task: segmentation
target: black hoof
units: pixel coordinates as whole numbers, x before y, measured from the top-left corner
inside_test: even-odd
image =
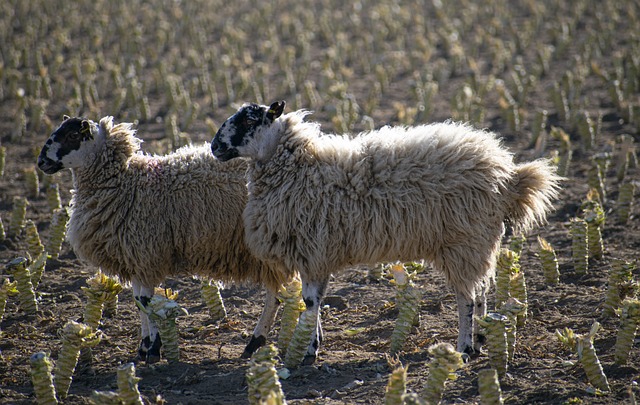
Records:
[[[258,349],[266,344],[266,337],[262,336],[252,336],[252,337],[241,356],[241,358],[250,358],[254,352],[258,350]]]
[[[314,364],[316,360],[316,356],[307,354],[303,359],[302,364],[304,366],[306,366]]]
[[[466,353],[462,353],[461,356],[463,363],[466,364],[470,362],[470,355]]]
[[[148,353],[146,357],[146,363],[148,364],[152,364],[156,363],[160,361],[161,357],[159,354],[154,354]]]

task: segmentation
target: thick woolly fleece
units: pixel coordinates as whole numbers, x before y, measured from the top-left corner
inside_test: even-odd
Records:
[[[265,131],[255,160],[249,171],[249,200],[244,214],[248,245],[258,257],[281,262],[287,269],[299,269],[309,281],[321,280],[338,271],[356,263],[427,259],[444,272],[448,282],[455,290],[471,299],[483,283],[493,276],[497,254],[506,221],[516,228],[523,230],[543,221],[557,192],[559,178],[548,161],[540,160],[523,164],[514,164],[512,156],[492,133],[450,122],[412,127],[388,127],[355,136],[342,136],[322,134],[318,124],[304,122],[306,111],[298,111],[281,116]]]
[[[212,156],[208,145],[184,147],[171,154],[163,156],[144,155],[138,152],[140,142],[130,124],[124,123],[113,125],[112,117],[105,117],[100,122],[96,139],[104,143],[91,164],[73,169],[74,183],[67,237],[76,254],[109,274],[118,276],[127,281],[136,279],[144,285],[153,286],[160,284],[167,276],[184,274],[204,276],[223,281],[261,283],[274,291],[291,277],[291,272],[256,259],[247,249],[244,239],[242,216],[247,197],[246,178],[247,162],[241,158],[224,165]]]

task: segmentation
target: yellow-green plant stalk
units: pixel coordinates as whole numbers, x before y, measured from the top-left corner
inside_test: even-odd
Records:
[[[404,405],[404,398],[406,394],[406,387],[407,371],[408,367],[403,366],[399,361],[398,364],[394,364],[394,368],[390,376],[385,392],[385,405]]]
[[[606,376],[603,371],[601,364],[598,358],[593,345],[593,341],[596,334],[600,327],[599,323],[595,322],[592,327],[590,332],[585,335],[577,336],[576,349],[580,363],[582,363],[588,378],[590,382],[594,387],[603,391],[610,391],[609,383]]]
[[[577,274],[586,274],[588,269],[588,237],[586,221],[580,218],[571,218],[571,224],[570,231],[572,238],[572,257],[575,270]]]
[[[619,136],[616,140],[620,145],[620,149],[618,154],[618,158],[616,172],[616,176],[619,183],[623,181],[629,167],[630,157],[633,153],[634,145],[633,147],[634,139],[629,135],[624,134]]]
[[[518,316],[526,310],[527,305],[514,297],[510,297],[503,305],[500,309],[499,313],[506,316],[509,321],[505,328],[507,341],[508,357],[508,362],[512,362],[514,357],[517,338],[517,328],[521,326],[517,324]]]
[[[42,278],[46,265],[47,258],[48,256],[47,252],[43,250],[36,258],[36,259],[31,262],[28,267],[29,272],[31,277],[31,281],[34,289],[38,289],[37,288]]]
[[[41,241],[37,228],[35,224],[32,220],[26,220],[24,229],[26,237],[26,241],[28,245],[28,249],[29,255],[33,258],[37,258],[44,250],[44,246]]]
[[[548,284],[557,284],[559,281],[559,269],[557,257],[555,251],[548,241],[538,235],[538,242],[540,247],[540,251],[539,256],[542,266],[545,280]]]
[[[541,133],[546,130],[548,116],[548,112],[545,110],[539,110],[535,113],[531,127],[531,146],[535,145]]]
[[[637,329],[640,324],[640,300],[627,298],[622,302],[622,306],[620,326],[618,330],[614,353],[615,363],[621,365],[626,364],[631,348],[632,348]]]
[[[510,295],[522,303],[525,307],[517,314],[517,323],[513,326],[522,327],[525,325],[528,315],[527,311],[528,299],[525,276],[521,268],[518,268],[516,272],[512,276],[510,280]]]
[[[1,216],[0,219],[0,242],[3,242],[6,238],[7,237],[4,225]]]
[[[501,390],[498,378],[498,374],[496,370],[492,368],[480,370],[478,373],[478,387],[482,405],[499,405],[503,404],[503,398],[502,400]]]
[[[119,400],[126,405],[143,405],[144,403],[141,397],[138,387],[138,383],[141,379],[135,376],[135,364],[130,362],[119,366],[117,370],[117,383]]]
[[[150,301],[146,308],[137,300],[136,303],[140,309],[146,313],[152,321],[156,322],[163,343],[164,357],[170,362],[175,362],[179,361],[179,338],[176,321],[176,317],[188,315],[187,311],[172,300],[160,295],[154,295]]]
[[[27,193],[28,197],[33,198],[37,197],[39,193],[39,182],[38,175],[35,168],[24,169],[24,177],[26,185]]]
[[[31,378],[37,402],[38,405],[53,405],[58,404],[54,387],[52,373],[53,365],[48,355],[44,352],[39,352],[34,354],[30,358],[30,368]]]
[[[100,391],[94,391],[91,396],[90,403],[94,405],[122,405],[123,402],[121,401],[120,396],[118,392]]]
[[[0,177],[4,175],[5,164],[6,160],[6,147],[2,146],[0,146]]]
[[[227,314],[221,295],[220,290],[221,287],[219,283],[211,280],[202,280],[200,289],[202,297],[209,311],[210,318],[215,321],[221,320],[226,318]]]
[[[118,295],[113,295],[108,297],[104,304],[103,309],[103,317],[114,317],[117,315],[118,311],[118,301],[119,303]]]
[[[591,149],[594,144],[595,140],[595,129],[594,124],[589,116],[588,112],[583,110],[578,113],[576,118],[577,122],[577,129],[582,139],[584,147],[588,150]]]
[[[11,238],[18,236],[22,231],[24,227],[25,223],[26,209],[28,204],[26,198],[19,196],[13,197],[13,206],[11,218],[7,232],[7,236]]]
[[[439,343],[429,347],[428,352],[434,357],[429,364],[429,376],[420,397],[429,404],[437,404],[441,401],[445,386],[445,382],[449,379],[450,374],[454,372],[463,366],[462,355],[449,343]]]
[[[121,292],[123,288],[119,281],[115,278],[106,275],[99,270],[95,275],[87,280],[87,287],[81,287],[87,297],[87,303],[84,312],[84,323],[95,330],[99,328],[100,323],[103,313],[104,303]]]
[[[395,326],[390,339],[390,353],[393,355],[399,352],[404,345],[413,325],[415,324],[416,318],[419,314],[420,302],[422,295],[421,291],[413,285],[412,279],[416,273],[408,273],[402,264],[394,264],[389,268],[394,278],[397,289],[396,300],[396,305],[399,311]]]
[[[17,295],[18,291],[16,287],[17,285],[17,281],[10,282],[8,278],[4,278],[0,286],[0,322],[2,321],[6,307],[7,300],[9,296]]]
[[[49,208],[52,212],[53,210],[62,208],[62,204],[59,192],[59,184],[54,182],[48,185],[46,189],[46,197]]]
[[[101,335],[99,331],[94,331],[90,326],[72,321],[68,321],[60,333],[60,337],[62,346],[55,366],[54,379],[55,388],[59,399],[66,399],[72,380],[74,371],[77,364],[81,349],[84,347],[92,347],[98,344],[101,339]]]
[[[282,288],[279,292],[278,298],[283,304],[283,308],[281,318],[281,325],[278,337],[277,345],[280,353],[286,354],[288,346],[291,340],[297,324],[300,315],[306,308],[301,294],[302,286],[300,279],[296,276],[292,281]]]
[[[317,325],[317,319],[315,319],[312,313],[308,311],[305,311],[300,314],[298,322],[286,352],[284,363],[285,367],[292,369],[298,367],[302,362],[313,332]]]
[[[604,180],[597,164],[594,162],[591,167],[588,171],[587,178],[587,182],[590,188],[595,189],[598,194],[598,198],[599,202],[604,203],[606,197],[605,190]]]
[[[508,320],[506,316],[496,313],[489,313],[485,317],[477,319],[478,325],[484,329],[487,339],[489,362],[492,367],[497,370],[498,374],[501,378],[505,376],[507,369],[508,357],[507,338],[506,331]]]
[[[630,217],[631,209],[633,202],[633,198],[635,190],[635,184],[632,182],[622,184],[619,188],[619,193],[616,205],[616,220],[617,224],[623,225],[627,223]]]
[[[511,278],[520,268],[519,259],[519,255],[510,249],[502,248],[500,251],[497,261],[496,270],[496,277],[495,308],[497,309],[510,297]]]
[[[274,345],[265,345],[253,354],[246,374],[246,378],[248,387],[248,399],[250,404],[255,405],[259,405],[263,404],[263,399],[270,397],[273,404],[286,404],[286,402],[276,370],[276,358],[278,351]]]
[[[67,210],[64,208],[53,210],[53,216],[51,221],[49,238],[47,242],[46,249],[52,259],[56,259],[58,258],[66,232],[66,228],[69,217]]]
[[[598,260],[603,258],[604,248],[601,231],[605,220],[605,214],[601,204],[597,201],[592,199],[584,202],[582,207],[584,211],[583,217],[587,225],[587,235],[589,254],[588,256]]]
[[[609,275],[607,292],[605,297],[605,301],[603,307],[603,317],[612,317],[616,315],[616,311],[620,306],[623,299],[628,295],[634,295],[629,293],[633,293],[635,285],[633,278],[633,273],[636,268],[635,262],[631,262],[620,259],[613,259],[612,268]]]
[[[509,249],[511,250],[520,256],[522,253],[522,251],[526,242],[526,238],[524,234],[521,233],[517,235],[514,235],[511,237]]]
[[[32,315],[36,314],[38,310],[38,306],[28,267],[29,263],[28,259],[24,257],[18,257],[9,262],[6,269],[13,275],[14,279],[17,283],[18,295],[21,309],[27,314]]]
[[[382,278],[384,273],[384,269],[385,265],[382,263],[377,263],[377,264],[369,268],[368,272],[368,276],[369,280],[374,281],[380,281]]]

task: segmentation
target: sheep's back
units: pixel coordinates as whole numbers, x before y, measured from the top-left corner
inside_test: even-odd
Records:
[[[492,235],[501,232],[506,209],[505,194],[514,172],[513,156],[502,147],[495,135],[458,124],[447,123],[405,128],[386,128],[347,139],[343,137],[316,137],[315,144],[305,138],[305,146],[312,158],[296,159],[292,152],[288,167],[254,172],[245,218],[248,244],[259,257],[277,259],[287,266],[304,266],[320,273],[325,273],[350,264],[396,260],[433,259],[435,253],[447,246],[462,244],[486,244],[488,240],[474,237],[479,234]]]
[[[157,285],[170,275],[197,274],[227,281],[251,281],[272,284],[278,281],[280,276],[250,254],[245,245],[241,217],[246,201],[246,161],[240,160],[223,164],[214,158],[206,146],[187,148],[166,156],[156,157],[137,155],[131,159],[127,169],[120,173],[119,187],[105,190],[90,190],[79,183],[72,202],[73,206],[67,238],[78,255],[109,273],[117,275],[126,280],[137,279],[148,285]]]

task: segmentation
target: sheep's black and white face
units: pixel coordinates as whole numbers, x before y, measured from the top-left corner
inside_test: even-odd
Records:
[[[282,115],[286,103],[284,101],[274,102],[271,106],[252,104],[245,104],[232,116],[225,121],[216,134],[212,141],[212,152],[220,161],[226,161],[238,157],[254,157],[251,152],[256,149],[252,143],[262,131],[270,127],[274,120]]]
[[[98,131],[96,123],[85,119],[65,116],[63,122],[52,134],[46,142],[41,151],[38,157],[38,167],[44,172],[48,174],[53,174],[65,168],[74,168],[82,166],[85,162],[87,156],[94,150],[94,133]]]

